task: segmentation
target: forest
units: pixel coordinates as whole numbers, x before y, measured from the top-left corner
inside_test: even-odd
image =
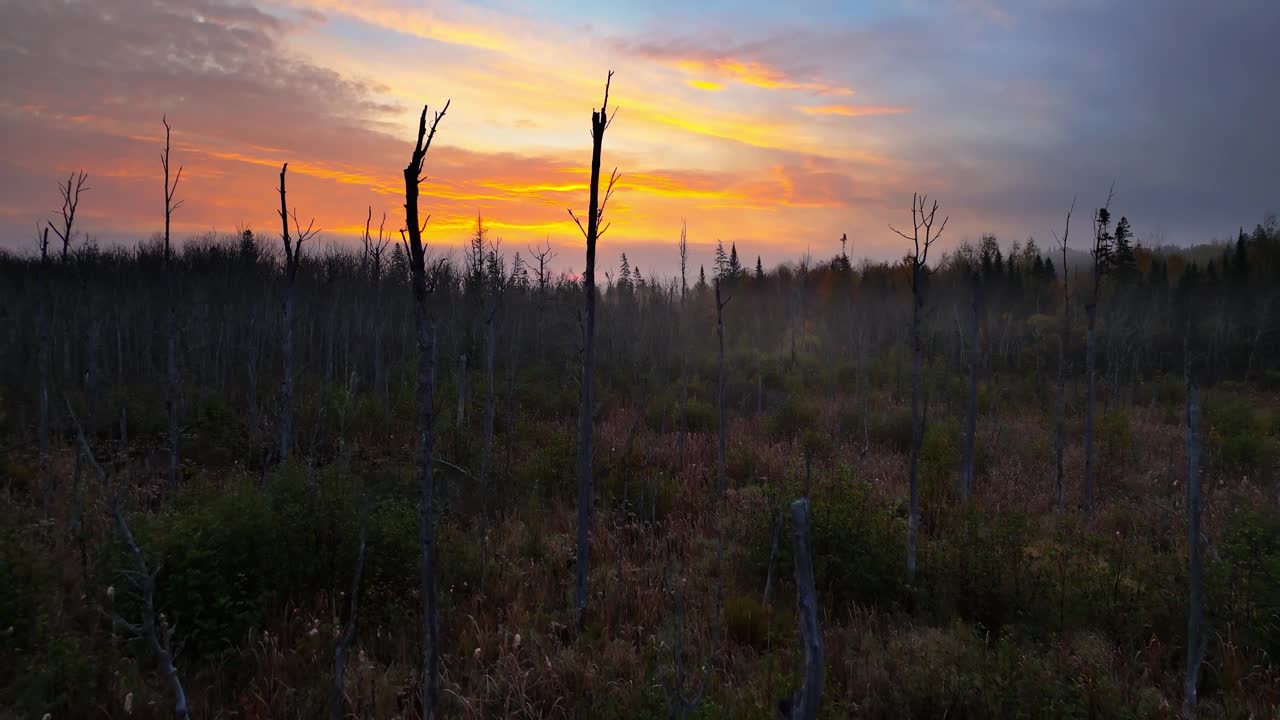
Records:
[[[432,233],[430,196],[418,197],[434,137],[448,133],[447,103],[404,132],[403,217],[354,207],[367,229],[359,245],[327,242],[307,220],[307,197],[289,194],[287,164],[262,202],[278,211],[280,226],[176,238],[169,227],[182,205],[182,169],[166,138],[155,180],[157,234],[129,248],[93,243],[75,213],[92,203],[91,168],[62,180],[60,204],[29,251],[0,253],[0,718],[944,718],[1266,718],[1280,703],[1280,222],[1245,218],[1236,240],[1189,247],[1145,245],[1124,214],[1123,188],[1081,188],[1051,240],[957,242],[946,233],[945,198],[902,198],[899,261],[855,261],[857,238],[832,239],[828,251],[769,268],[732,242],[708,268],[687,261],[696,219],[671,234],[680,274],[665,278],[595,252],[609,225],[608,203],[626,168],[610,173],[604,141],[612,119],[608,86],[591,119],[590,183],[584,211],[570,211],[585,241],[565,248],[505,246],[481,216],[460,252]]]

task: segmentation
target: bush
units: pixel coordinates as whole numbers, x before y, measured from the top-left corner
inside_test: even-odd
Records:
[[[58,625],[54,616],[57,587],[52,558],[38,544],[9,528],[0,527],[0,625],[0,717],[7,717],[5,710],[19,711],[15,717],[38,717],[43,713],[88,706],[101,697],[97,669],[106,662],[75,629]],[[5,506],[6,515],[13,510]]]
[[[843,609],[854,603],[867,603],[894,606],[906,599],[904,558],[905,523],[892,506],[876,501],[865,483],[841,483],[816,499],[813,506],[811,543],[817,589],[836,608]],[[793,571],[789,529],[783,528],[775,577],[790,578]],[[766,559],[771,538],[764,538],[762,545]],[[784,511],[783,523],[789,522]],[[764,522],[766,534],[771,529]]]
[[[1266,417],[1255,409],[1247,397],[1219,392],[1212,392],[1207,395],[1204,411],[1213,463],[1219,473],[1241,475],[1265,471],[1273,458],[1273,446],[1268,436],[1269,429]]]
[[[244,638],[249,629],[262,627],[269,612],[276,610],[291,598],[309,598],[319,591],[334,591],[348,584],[355,552],[357,496],[350,479],[322,472],[311,488],[302,469],[295,464],[272,476],[265,492],[247,479],[236,479],[223,488],[194,484],[188,487],[174,509],[160,516],[140,518],[135,524],[138,539],[153,567],[161,567],[155,596],[185,631],[187,648],[195,656],[215,654]],[[121,548],[117,548],[116,567],[128,567]]]
[[[1109,466],[1113,468],[1127,468],[1133,457],[1134,439],[1128,415],[1120,407],[1112,407],[1102,416],[1098,428],[1098,435],[1100,442],[1099,458],[1103,466]]]
[[[789,396],[770,413],[768,424],[769,435],[778,441],[798,436],[814,428],[817,418],[817,412],[812,402],[800,395],[793,394]]]
[[[1233,628],[1243,646],[1260,649],[1271,658],[1280,656],[1280,571],[1280,510],[1268,505],[1259,505],[1235,512],[1231,518],[1218,546],[1218,560],[1210,565],[1210,576],[1220,599],[1217,604],[1222,617],[1213,625]]]

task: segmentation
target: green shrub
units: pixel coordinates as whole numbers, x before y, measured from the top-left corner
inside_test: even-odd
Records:
[[[1247,397],[1223,392],[1212,392],[1207,395],[1204,409],[1212,461],[1219,473],[1243,475],[1267,470],[1273,459],[1274,447],[1268,435],[1269,429],[1267,419],[1263,414],[1257,411]]]
[[[1128,415],[1124,410],[1118,407],[1112,407],[1101,418],[1098,428],[1098,437],[1100,441],[1099,459],[1103,465],[1115,468],[1123,468],[1129,465],[1133,456],[1134,439]]]
[[[899,517],[894,507],[875,501],[866,483],[840,483],[814,500],[812,512],[812,553],[818,590],[837,608],[843,609],[855,602],[894,606],[906,599],[904,558],[905,548],[905,520]],[[775,577],[790,578],[793,571],[788,514],[784,511],[778,566]],[[766,560],[771,538],[762,538],[763,556]],[[765,522],[764,534],[770,530]]]
[[[786,439],[802,435],[806,431],[814,428],[817,418],[817,412],[812,402],[803,396],[794,394],[786,397],[770,414],[768,422],[768,430],[771,437],[778,440]]]
[[[39,544],[9,528],[0,527],[0,613],[0,717],[7,717],[6,710],[17,711],[16,717],[38,717],[43,713],[88,706],[101,696],[98,668],[107,661],[76,628],[58,624],[55,616],[54,597],[58,590],[52,559]],[[5,506],[4,513],[13,510]]]
[[[1243,646],[1260,649],[1272,658],[1280,656],[1280,510],[1268,505],[1259,505],[1234,512],[1218,545],[1217,561],[1210,564],[1210,574],[1219,601],[1215,604],[1221,617],[1214,625],[1231,628]]]

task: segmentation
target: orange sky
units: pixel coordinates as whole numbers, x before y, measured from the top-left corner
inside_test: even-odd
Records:
[[[1032,32],[1042,17],[1021,15],[997,0],[944,0],[935,6],[877,0],[848,7],[817,2],[787,10],[759,2],[695,9],[670,1],[594,9],[579,0],[439,3],[402,0],[172,0],[168,2],[35,0],[0,8],[0,57],[12,72],[0,88],[1,220],[4,247],[28,247],[36,225],[58,205],[55,182],[83,167],[93,188],[82,204],[84,232],[110,241],[141,237],[159,227],[161,114],[174,125],[174,160],[185,167],[175,225],[180,234],[250,227],[265,234],[277,232],[275,184],[281,162],[290,162],[290,202],[304,219],[314,216],[327,241],[352,242],[369,208],[399,229],[402,176],[421,104],[453,101],[428,161],[421,211],[432,216],[427,239],[443,249],[460,246],[477,213],[514,250],[550,237],[567,268],[579,263],[581,239],[567,212],[586,205],[590,112],[599,105],[607,69],[616,71],[610,103],[619,112],[605,142],[604,163],[622,173],[601,252],[611,263],[624,250],[669,272],[682,219],[703,262],[717,238],[773,265],[809,250],[822,258],[837,252],[840,234],[849,233],[855,254],[889,258],[904,251],[886,223],[904,223],[913,190],[932,192],[950,213],[957,239],[996,229],[1008,240],[1045,237],[1073,193],[1115,175],[1136,183],[1171,171],[1162,167],[1135,178],[1066,145],[1079,130],[1063,121],[1061,93],[1051,91],[992,51],[1015,52],[1018,32]],[[1063,164],[1062,181],[1029,189],[1047,157]],[[912,53],[904,50],[915,31],[925,39]],[[1034,191],[1031,202],[1001,194]]]

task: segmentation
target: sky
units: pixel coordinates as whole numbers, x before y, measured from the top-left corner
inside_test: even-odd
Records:
[[[0,0],[0,248],[33,250],[37,228],[60,208],[57,184],[79,168],[90,174],[78,227],[101,243],[135,242],[163,227],[162,116],[173,126],[173,163],[184,166],[173,227],[178,237],[250,227],[262,237],[279,237],[278,167],[289,162],[288,204],[322,230],[318,243],[356,243],[369,211],[393,233],[403,224],[403,179],[420,111],[451,103],[426,162],[421,211],[431,216],[425,239],[441,252],[457,252],[479,213],[509,253],[550,241],[564,270],[582,267],[584,241],[568,210],[583,214],[587,201],[591,111],[600,106],[607,71],[614,70],[609,104],[617,113],[604,141],[604,166],[621,174],[598,251],[606,271],[622,252],[647,273],[672,273],[682,221],[687,222],[692,264],[710,264],[715,243],[736,244],[745,263],[772,266],[809,252],[820,258],[837,254],[844,233],[856,258],[892,259],[908,250],[889,225],[909,227],[912,193],[927,192],[950,218],[942,248],[992,231],[1007,243],[1032,237],[1048,248],[1075,196],[1081,209],[1098,206],[1114,181],[1114,206],[1146,241],[1184,244],[1225,237],[1280,208],[1279,57],[1280,3],[1275,0],[835,0],[588,3],[580,0]],[[1074,237],[1084,236],[1087,212],[1078,214]]]

